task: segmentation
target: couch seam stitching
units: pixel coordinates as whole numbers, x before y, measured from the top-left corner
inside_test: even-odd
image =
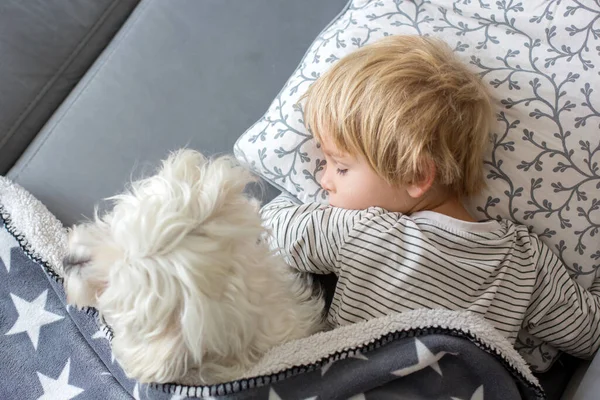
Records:
[[[57,125],[62,121],[79,97],[84,94],[102,68],[112,57],[116,51],[127,37],[140,18],[143,13],[142,10],[147,8],[147,4],[152,2],[152,0],[147,0],[142,7],[137,6],[134,10],[139,10],[138,14],[130,21],[130,25],[122,34],[121,38],[119,38],[117,42],[111,42],[107,48],[113,43],[114,47],[106,56],[104,60],[101,60],[99,65],[94,68],[94,63],[88,71],[95,69],[92,74],[79,93],[77,93],[73,99],[69,101],[69,97],[61,104],[66,106],[67,108],[61,111],[59,106],[60,115],[58,118],[52,125],[48,132],[37,147],[32,155],[28,157],[27,161],[24,161],[24,165],[18,169],[14,176],[13,180],[16,181],[21,174],[28,166],[54,132]],[[119,0],[114,0],[114,4],[119,3]],[[47,121],[47,123],[51,121],[52,117]],[[74,89],[75,91],[77,88],[77,84]],[[57,115],[55,110],[55,115]]]
[[[116,7],[118,0],[113,0],[113,1],[87,33],[86,33],[84,37],[75,47],[65,61],[48,81],[37,93],[27,105],[23,111],[19,115],[15,121],[8,130],[7,134],[0,142],[0,147],[4,146],[14,135],[23,124],[29,114],[30,115],[35,106],[50,90],[54,85],[58,79],[68,68],[74,61],[85,45],[86,45]]]

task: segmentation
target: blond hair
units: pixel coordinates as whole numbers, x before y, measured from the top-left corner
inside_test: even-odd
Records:
[[[469,196],[477,193],[484,186],[483,157],[488,142],[492,115],[489,97],[480,79],[467,68],[441,40],[419,36],[392,36],[364,47],[346,56],[313,83],[304,96],[304,122],[320,143],[324,136],[339,149],[352,155],[364,157],[376,173],[390,184],[401,185],[418,183],[428,175],[429,165],[432,161],[436,169],[436,183],[444,185],[460,196]]]

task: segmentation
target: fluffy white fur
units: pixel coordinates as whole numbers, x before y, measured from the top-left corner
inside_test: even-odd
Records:
[[[129,191],[113,198],[115,204],[112,211],[90,223],[74,226],[69,235],[69,254],[65,259],[65,284],[69,301],[79,306],[90,306],[98,309],[114,332],[112,344],[114,354],[128,375],[142,382],[217,383],[239,378],[269,349],[284,342],[310,335],[320,328],[324,302],[303,279],[291,272],[282,259],[271,252],[264,240],[265,232],[258,213],[259,203],[244,194],[243,190],[254,178],[227,156],[210,161],[193,150],[181,150],[166,159],[157,175],[134,183]]]

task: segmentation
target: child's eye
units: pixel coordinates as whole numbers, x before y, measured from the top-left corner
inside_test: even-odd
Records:
[[[348,169],[339,169],[338,167],[337,172],[340,175],[345,175],[348,171]]]

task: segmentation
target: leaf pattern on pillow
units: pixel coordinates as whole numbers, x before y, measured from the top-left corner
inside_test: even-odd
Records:
[[[468,200],[469,209],[479,219],[508,218],[528,226],[561,257],[573,278],[587,288],[600,270],[600,100],[594,83],[599,81],[600,59],[600,3],[588,1],[530,0],[415,0],[354,0],[315,40],[299,65],[263,117],[241,136],[234,148],[235,154],[269,182],[294,195],[301,201],[328,201],[318,182],[324,163],[323,156],[303,123],[302,108],[297,101],[310,84],[344,55],[388,35],[405,34],[431,35],[442,38],[473,71],[479,74],[488,86],[497,110],[496,123],[491,133],[491,145],[485,161],[488,188],[479,196]],[[515,345],[536,371],[543,371],[550,366],[559,352],[523,333]]]

